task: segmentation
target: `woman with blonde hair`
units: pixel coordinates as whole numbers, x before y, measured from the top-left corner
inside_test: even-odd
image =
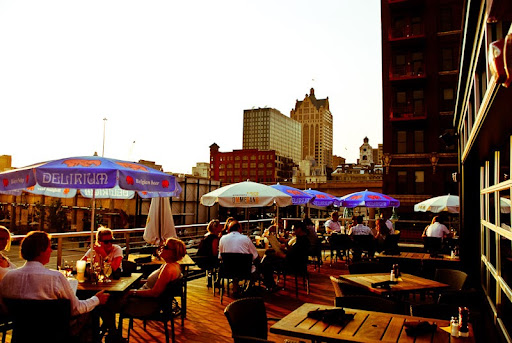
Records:
[[[150,274],[145,284],[137,290],[133,290],[129,292],[129,296],[123,306],[122,312],[130,316],[143,316],[153,313],[159,308],[160,304],[158,298],[165,290],[169,284],[181,278],[181,268],[178,262],[186,255],[186,246],[181,240],[174,238],[168,238],[165,244],[158,249],[158,253],[165,263],[161,267]]]
[[[112,272],[115,273],[121,266],[123,255],[122,249],[119,245],[113,244],[114,240],[113,235],[113,231],[109,228],[100,226],[96,234],[96,243],[93,248],[95,252],[95,262],[99,262],[100,258],[105,262],[109,262],[112,268]],[[88,260],[91,253],[91,249],[90,248],[82,258],[82,260]]]
[[[18,268],[9,259],[3,252],[9,251],[11,243],[11,235],[9,230],[4,226],[0,226],[0,281],[3,277],[9,270]]]

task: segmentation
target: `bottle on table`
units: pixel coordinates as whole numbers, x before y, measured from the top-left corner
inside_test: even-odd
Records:
[[[459,324],[458,329],[459,333],[459,337],[468,337],[469,335],[469,311],[467,307],[459,307]]]

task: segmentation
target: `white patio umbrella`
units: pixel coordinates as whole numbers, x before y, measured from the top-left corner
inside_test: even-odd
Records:
[[[428,199],[414,205],[414,211],[419,212],[425,212],[429,211],[430,212],[437,213],[445,211],[451,213],[459,213],[459,196],[447,194],[449,195],[445,195],[436,197]]]
[[[152,198],[144,232],[143,237],[146,242],[157,246],[163,243],[168,238],[172,237],[177,238],[177,236],[170,204],[170,198],[166,197],[162,197],[158,198]]]
[[[229,207],[246,208],[271,206],[274,202],[281,207],[292,205],[292,197],[278,190],[266,185],[249,181],[245,181],[222,187],[206,194],[201,197],[201,204],[208,206],[212,206],[216,203],[224,207]]]

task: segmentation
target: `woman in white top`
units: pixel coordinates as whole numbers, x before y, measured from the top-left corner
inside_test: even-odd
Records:
[[[8,229],[4,226],[0,226],[0,281],[3,277],[9,270],[18,268],[9,259],[3,252],[9,251],[11,243],[11,235]]]

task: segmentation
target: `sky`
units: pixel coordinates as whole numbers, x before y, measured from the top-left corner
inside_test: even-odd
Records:
[[[98,155],[131,161],[148,160],[162,165],[165,172],[190,173],[196,162],[209,162],[209,146],[216,142],[223,153],[242,148],[243,110],[255,107],[272,107],[289,116],[297,100],[302,100],[313,86],[317,99],[329,98],[333,121],[333,154],[347,158],[347,162],[356,162],[365,136],[375,149],[382,140],[381,31],[380,0],[204,0],[174,1],[90,0],[86,1],[54,0],[0,0],[0,116],[1,120],[0,155],[12,155],[12,167],[20,167],[38,162],[66,157]]]

